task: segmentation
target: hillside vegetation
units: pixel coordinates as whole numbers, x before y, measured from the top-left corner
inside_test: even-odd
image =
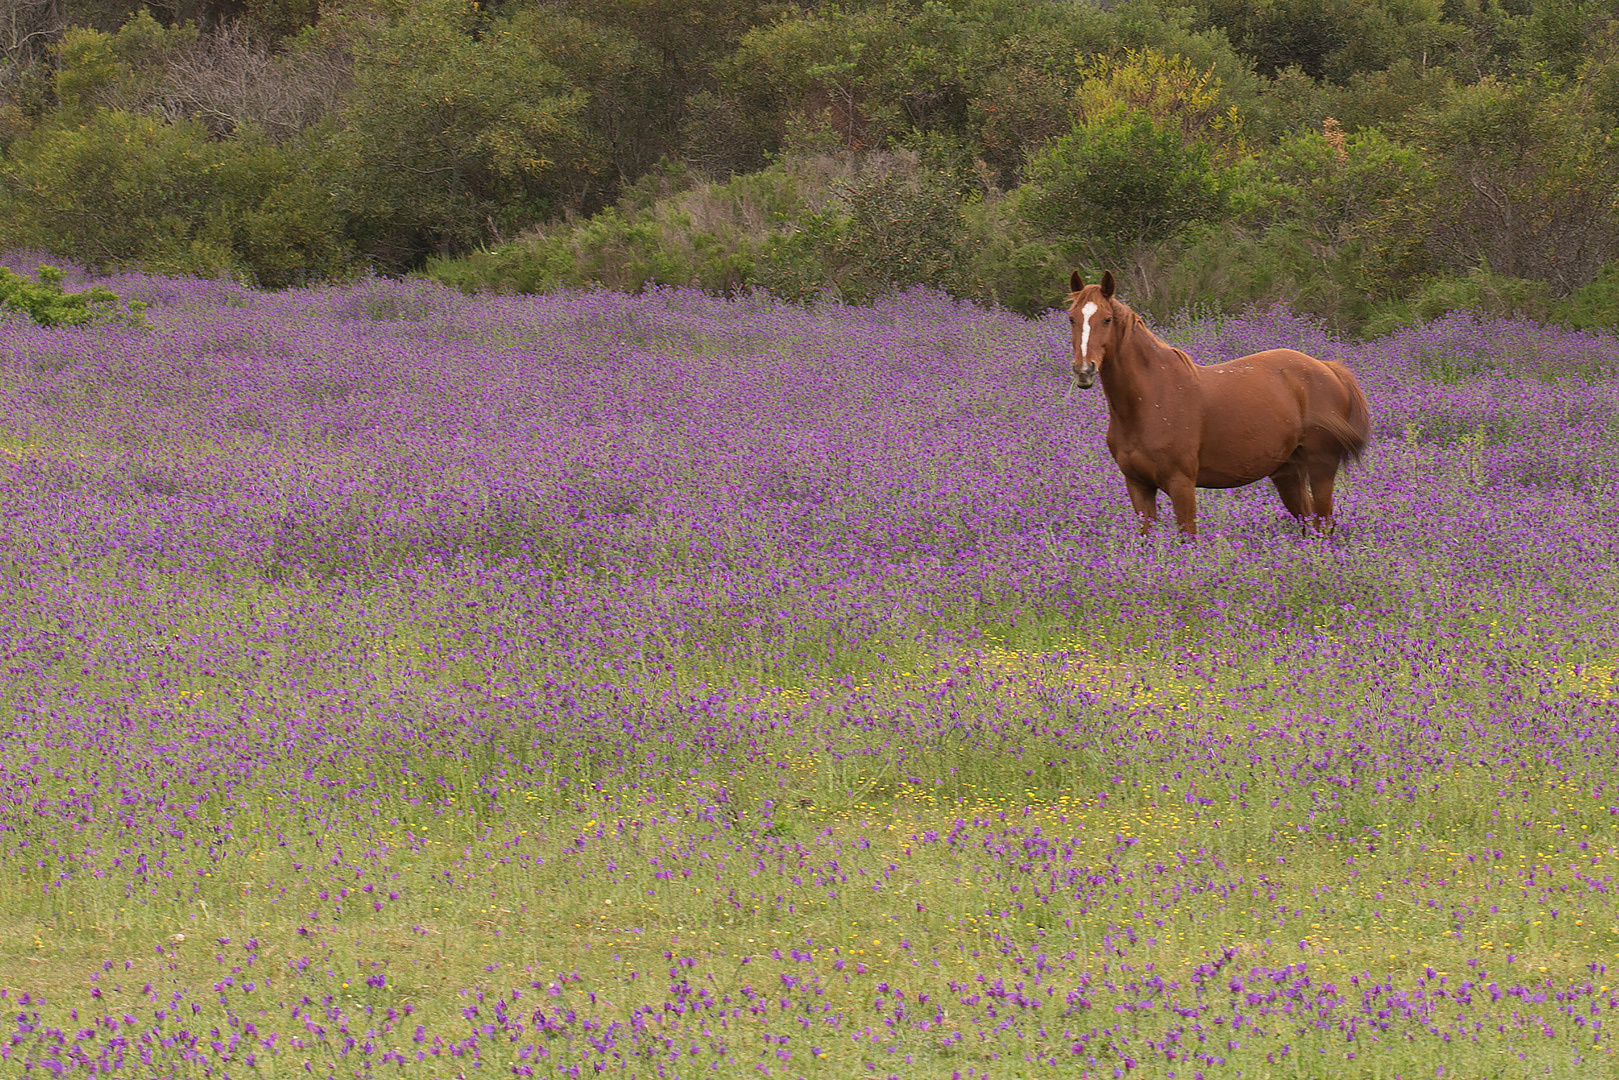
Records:
[[[0,44],[0,236],[96,268],[235,275],[270,288],[342,277],[361,267],[427,271],[461,288],[535,291],[591,283],[634,289],[653,282],[859,301],[918,283],[1030,313],[1049,303],[1069,265],[1120,270],[1137,304],[1162,314],[1282,301],[1342,328],[1372,331],[1466,307],[1590,326],[1619,323],[1619,4],[1612,0],[1306,0],[1091,3],[1041,0],[931,0],[833,5],[752,0],[583,0],[563,6],[511,0],[274,0],[51,4],[3,0],[12,32]]]

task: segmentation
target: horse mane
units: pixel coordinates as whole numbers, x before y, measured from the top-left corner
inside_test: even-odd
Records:
[[[1133,318],[1129,329],[1145,334],[1150,343],[1154,344],[1176,356],[1187,368],[1196,371],[1197,365],[1184,350],[1169,344],[1157,335],[1146,323],[1142,316],[1125,305],[1126,309]]]

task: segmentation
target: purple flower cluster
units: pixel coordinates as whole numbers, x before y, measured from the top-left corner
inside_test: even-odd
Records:
[[[1142,543],[1103,439],[1102,396],[1067,393],[1063,329],[917,292],[863,309],[673,292],[467,299],[412,281],[261,295],[226,283],[126,276],[113,290],[150,303],[148,330],[0,325],[0,697],[1,1061],[48,1075],[213,1076],[825,1076],[1420,1075],[1613,1070],[1602,1028],[1612,1012],[1619,713],[1619,339],[1461,316],[1361,345],[1278,310],[1165,331],[1205,363],[1283,344],[1349,364],[1370,397],[1376,432],[1364,464],[1339,481],[1340,533],[1303,539],[1266,489],[1203,494],[1201,542],[1184,545],[1167,526]]]

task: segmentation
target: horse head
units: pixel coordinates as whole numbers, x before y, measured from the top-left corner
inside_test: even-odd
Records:
[[[1077,383],[1082,389],[1095,386],[1101,368],[1116,350],[1119,332],[1125,323],[1113,299],[1116,284],[1110,271],[1105,271],[1099,284],[1087,287],[1079,272],[1071,273],[1069,318],[1072,326],[1074,354],[1073,368]]]

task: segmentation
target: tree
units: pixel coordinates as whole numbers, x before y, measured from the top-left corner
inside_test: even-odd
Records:
[[[1435,172],[1419,152],[1374,129],[1346,133],[1329,117],[1320,130],[1297,133],[1239,163],[1229,175],[1232,232],[1248,246],[1240,267],[1228,267],[1224,276],[1256,294],[1281,297],[1298,310],[1312,311],[1341,322],[1362,318],[1370,302],[1400,298],[1412,292],[1430,268],[1427,250],[1438,194]]]
[[[1553,74],[1564,77],[1573,75],[1592,52],[1602,49],[1605,39],[1611,39],[1619,29],[1619,5],[1610,0],[1535,0],[1522,35],[1523,52],[1528,61]]]
[[[1619,151],[1605,115],[1591,110],[1577,87],[1564,91],[1534,79],[1507,83],[1489,78],[1475,85],[1455,88],[1440,105],[1423,110],[1413,119],[1414,134],[1449,183],[1450,198],[1443,202],[1431,243],[1440,262],[1462,271],[1483,262],[1500,275],[1546,281],[1561,295],[1592,281],[1601,266],[1619,256]]]
[[[569,186],[589,167],[580,122],[588,100],[545,55],[543,48],[500,18],[485,19],[460,0],[419,0],[396,20],[355,43],[355,82],[334,137],[338,209],[348,218],[359,247],[388,266],[407,267],[429,254],[456,253],[559,212],[579,189]]]
[[[66,32],[57,48],[56,90],[64,116],[84,120],[97,106],[141,112],[157,107],[169,62],[180,52],[196,44],[197,32],[193,25],[167,29],[143,9],[130,18],[115,34],[85,27],[73,27]]]
[[[1095,115],[1030,160],[1030,182],[1025,193],[1025,217],[1042,230],[1065,239],[1095,264],[1138,259],[1145,249],[1192,224],[1221,215],[1226,196],[1212,165],[1212,147],[1200,138],[1187,139],[1179,128],[1123,104]]]
[[[794,7],[779,0],[572,0],[565,4],[535,4],[513,15],[513,28],[544,48],[551,62],[566,72],[571,82],[589,92],[586,122],[609,170],[600,181],[601,195],[633,182],[664,158],[677,155],[688,138],[704,145],[700,157],[733,138],[723,110],[712,107],[716,65],[733,52],[744,33]],[[711,130],[694,133],[692,99],[696,97],[697,113]]]
[[[752,135],[768,152],[781,146],[790,129],[822,129],[848,151],[888,150],[908,143],[918,131],[960,140],[975,154],[987,149],[998,171],[1015,174],[1026,149],[1069,125],[1069,94],[1076,81],[1074,56],[1114,44],[1119,18],[1084,4],[1069,9],[1062,20],[1051,20],[1049,7],[1024,0],[970,0],[956,4],[925,0],[915,3],[851,9],[823,8],[756,29],[744,35],[736,51],[719,66],[720,92],[747,118]]]
[[[1242,119],[1237,109],[1224,101],[1222,82],[1212,69],[1200,70],[1188,59],[1149,47],[1140,50],[1126,49],[1120,56],[1098,57],[1082,66],[1083,80],[1075,93],[1075,113],[1081,121],[1099,118],[1120,109],[1152,119],[1155,123],[1178,130],[1184,141],[1206,139],[1215,146],[1225,145],[1234,153],[1241,149]]]
[[[508,24],[513,36],[531,46],[588,97],[579,123],[588,134],[589,152],[602,161],[610,175],[600,180],[597,191],[605,196],[611,187],[632,183],[671,151],[678,129],[669,99],[655,92],[662,64],[657,52],[627,30],[604,26],[546,7],[534,7],[514,14]]]
[[[959,244],[964,230],[960,195],[946,177],[913,168],[885,170],[860,182],[843,186],[839,197],[848,215],[848,222],[831,248],[832,259],[848,268],[841,286],[844,297],[863,301],[892,290],[918,284],[960,292],[967,254]]]
[[[1269,78],[1292,66],[1319,80],[1326,75],[1331,58],[1350,43],[1356,8],[1362,0],[1262,0],[1258,4],[1241,0],[1205,0],[1199,5],[1206,25],[1224,28],[1238,49],[1252,58],[1258,71]]]
[[[1251,58],[1259,73],[1270,78],[1293,67],[1315,78],[1343,83],[1356,73],[1379,70],[1407,57],[1424,65],[1435,62],[1464,35],[1458,26],[1444,24],[1439,0],[1199,0],[1196,6],[1200,26],[1223,29],[1237,49]]]
[[[80,123],[45,125],[16,141],[0,164],[0,232],[13,242],[73,257],[100,269],[137,265],[158,272],[209,274],[234,270],[270,286],[289,285],[335,273],[348,261],[329,196],[305,160],[249,131],[232,141],[212,140],[203,125],[185,118],[171,123],[155,115],[99,108]]]

